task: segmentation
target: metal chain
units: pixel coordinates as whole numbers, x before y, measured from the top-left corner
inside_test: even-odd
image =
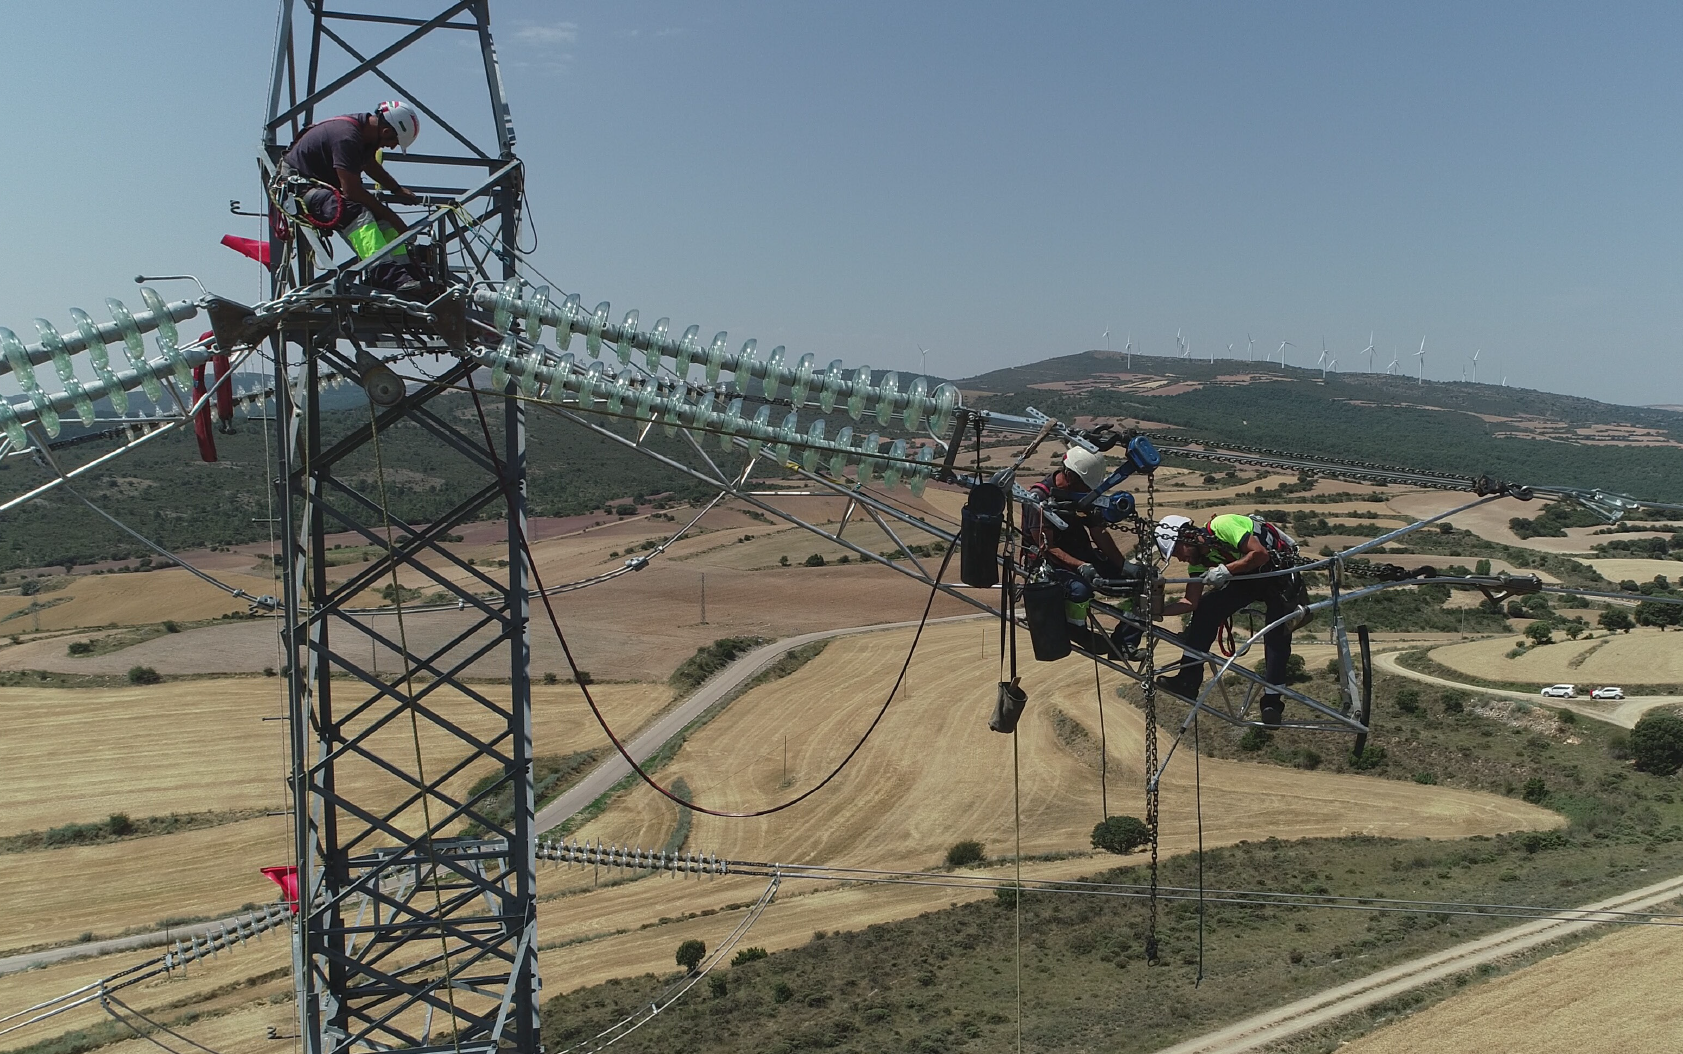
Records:
[[[1149,879],[1150,883],[1149,912],[1145,951],[1147,963],[1154,964],[1158,958],[1157,926],[1159,871],[1159,793],[1156,777],[1158,762],[1155,667],[1156,634],[1148,633],[1144,636],[1147,644],[1141,679],[1145,727],[1144,731],[1145,809],[1145,821],[1150,837]],[[1155,527],[1156,523],[1154,473],[1147,476],[1147,519],[1141,530],[1141,539],[1150,565],[1156,565]],[[1147,619],[1153,616],[1151,606],[1154,594],[1148,594],[1144,599]]]

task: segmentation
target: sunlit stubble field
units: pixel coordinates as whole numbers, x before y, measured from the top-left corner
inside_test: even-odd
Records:
[[[1683,1050],[1683,1002],[1676,998],[1677,977],[1683,976],[1683,942],[1673,927],[1631,927],[1476,987],[1340,1048],[1346,1054],[1416,1054],[1422,1050],[1479,1052],[1483,1054],[1617,1054]]]
[[[1429,657],[1441,664],[1480,678],[1510,681],[1534,681],[1540,686],[1562,681],[1586,685],[1683,684],[1683,633],[1640,627],[1629,632],[1577,641],[1558,639],[1555,644],[1529,648],[1515,658],[1507,658],[1518,638],[1506,636],[1433,649]]]
[[[101,820],[118,811],[135,818],[212,810],[286,811],[284,722],[261,720],[281,712],[276,680],[186,681],[146,688],[62,690],[0,689],[0,718],[8,729],[8,779],[0,782],[0,835]],[[88,931],[105,936],[165,919],[217,915],[249,901],[273,900],[277,891],[256,869],[291,862],[292,846],[286,816],[259,816],[242,822],[160,836],[0,855],[0,951],[71,940]],[[534,739],[536,752],[562,754],[606,748],[608,742],[573,685],[534,687]],[[638,729],[671,701],[672,691],[662,684],[597,685],[597,700],[620,731]],[[372,803],[397,802],[404,789],[369,763],[343,766],[340,783]],[[421,722],[421,762],[435,775],[461,756],[456,744]],[[402,720],[376,737],[381,752],[400,763],[414,759],[413,732]],[[489,732],[489,712],[460,700],[432,700],[471,731]],[[481,764],[463,771],[446,788],[458,795],[486,770]],[[402,819],[419,829],[420,811],[414,807]],[[506,694],[506,686],[483,686],[487,693]]]
[[[1023,854],[1088,854],[1091,830],[1103,814],[1097,752],[1099,718],[1092,663],[1074,657],[1052,664],[1034,663],[1023,647],[1023,682],[1031,698],[1016,741],[1019,763],[1014,775],[1011,738],[987,730],[998,674],[997,644],[990,627],[956,624],[928,628],[910,670],[908,694],[894,704],[864,749],[834,781],[802,804],[768,817],[738,820],[695,814],[687,846],[737,859],[901,869],[940,868],[947,848],[961,839],[979,839],[993,859],[1014,854],[1014,787],[1020,788]],[[837,640],[795,675],[751,692],[694,735],[658,778],[667,784],[682,776],[700,806],[727,811],[761,810],[799,793],[826,776],[852,747],[883,702],[911,642],[911,630],[895,630]],[[1559,825],[1558,815],[1511,799],[1447,788],[1204,758],[1201,767],[1205,843],[1362,833],[1400,837],[1456,837]],[[654,919],[753,899],[749,880],[723,884],[646,880],[546,901],[540,924],[545,943],[636,927]],[[1143,722],[1139,711],[1115,695],[1116,675],[1103,675],[1110,813],[1143,815]],[[577,833],[582,838],[658,847],[674,828],[676,809],[653,791],[640,785]],[[1188,744],[1167,771],[1163,795],[1164,843],[1173,850],[1196,845],[1193,757]],[[593,961],[647,962],[637,970],[664,968],[672,939],[632,935],[621,939],[648,949],[637,959],[583,944],[545,957],[563,963],[568,987],[600,978]],[[1069,877],[1102,869],[1112,860],[1102,856],[1029,865],[1026,871]],[[546,873],[539,885],[551,891],[587,889],[598,876],[585,868]],[[1092,743],[1072,747],[1058,737],[1056,711],[1088,730]],[[824,928],[853,928],[867,921],[842,914]]]

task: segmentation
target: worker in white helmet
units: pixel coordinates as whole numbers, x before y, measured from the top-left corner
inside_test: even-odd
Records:
[[[1222,624],[1253,603],[1262,603],[1269,624],[1283,618],[1303,601],[1301,575],[1284,573],[1297,564],[1297,544],[1276,526],[1259,517],[1240,514],[1214,515],[1203,528],[1181,515],[1166,516],[1155,526],[1155,539],[1165,560],[1178,559],[1188,563],[1190,581],[1183,600],[1164,605],[1163,615],[1190,613],[1192,617],[1183,638],[1187,647],[1208,653]],[[1264,636],[1264,677],[1270,686],[1283,685],[1291,649],[1292,624],[1276,626]],[[1188,660],[1174,675],[1158,679],[1158,686],[1178,696],[1195,700],[1203,683],[1204,663]],[[1283,700],[1276,688],[1262,694],[1259,717],[1266,726],[1278,725],[1282,720]]]
[[[1082,627],[1071,629],[1071,639],[1089,650],[1107,651],[1103,638],[1091,639],[1085,628],[1085,605],[1093,595],[1093,584],[1100,579],[1123,578],[1125,557],[1096,509],[1081,513],[1059,513],[1069,526],[1060,529],[1050,522],[1035,503],[1024,503],[1022,518],[1026,567],[1042,561],[1055,578],[1065,583],[1066,598],[1081,612]],[[1101,484],[1110,472],[1101,455],[1078,445],[1066,450],[1053,474],[1028,489],[1043,500],[1067,502],[1078,498]],[[1141,631],[1122,621],[1110,638],[1116,653],[1125,658],[1137,658]]]
[[[362,182],[365,173],[399,202],[415,205],[420,200],[391,176],[380,161],[379,151],[392,148],[407,150],[419,134],[419,118],[410,104],[395,100],[382,103],[372,112],[327,118],[304,129],[281,161],[282,181],[304,181],[301,196],[307,222],[320,229],[340,232],[360,259],[367,259],[391,243],[407,225]],[[364,274],[369,284],[404,294],[418,294],[428,285],[426,276],[410,261],[406,246],[399,245]]]

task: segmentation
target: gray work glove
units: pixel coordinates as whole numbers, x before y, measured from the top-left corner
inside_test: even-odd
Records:
[[[1212,592],[1220,589],[1229,583],[1232,579],[1232,573],[1225,564],[1219,564],[1206,571],[1203,577],[1203,582],[1205,589]]]
[[[1091,587],[1099,577],[1097,568],[1092,563],[1082,563],[1077,570],[1077,574]]]

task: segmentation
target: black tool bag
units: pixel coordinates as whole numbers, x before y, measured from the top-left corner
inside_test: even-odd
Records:
[[[961,554],[960,578],[966,585],[978,588],[988,588],[997,585],[999,580],[998,569],[999,547],[1006,505],[1006,495],[998,485],[983,482],[973,487],[961,516],[960,542]]]

